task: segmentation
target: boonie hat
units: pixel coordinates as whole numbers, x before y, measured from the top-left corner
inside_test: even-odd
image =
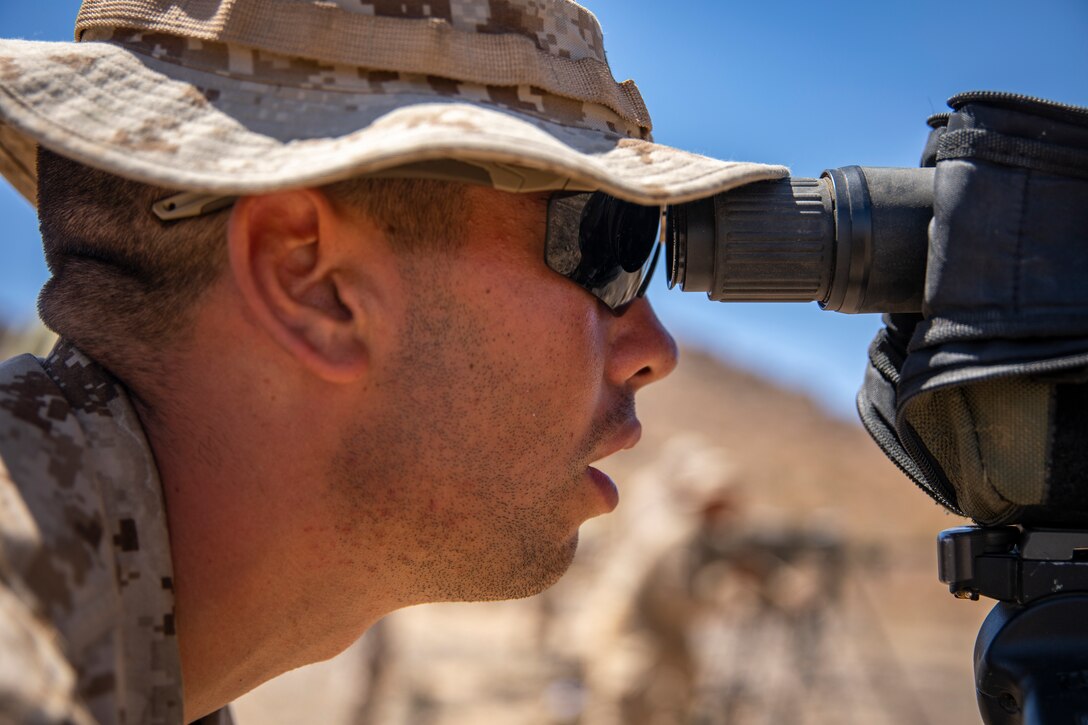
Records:
[[[633,81],[615,82],[606,59],[600,26],[589,10],[565,0],[84,0],[76,21],[75,44],[0,39],[0,170],[27,199],[36,200],[36,145],[116,175],[176,190],[236,195],[323,184],[359,175],[416,176],[478,182],[509,191],[602,190],[629,201],[651,205],[688,201],[751,182],[786,176],[783,166],[717,160],[652,143],[650,117]]]

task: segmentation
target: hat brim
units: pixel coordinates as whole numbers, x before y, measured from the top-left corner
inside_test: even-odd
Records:
[[[351,91],[265,84],[164,62],[109,43],[89,42],[76,44],[0,40],[0,171],[33,202],[36,144],[122,177],[173,189],[240,195],[317,185],[422,162],[447,159],[520,168],[553,174],[556,188],[599,189],[636,203],[661,204],[689,201],[752,182],[785,177],[789,170],[782,166],[718,160],[649,142],[556,122],[490,104],[434,94]]]

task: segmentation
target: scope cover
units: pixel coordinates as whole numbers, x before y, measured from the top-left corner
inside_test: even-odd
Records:
[[[970,93],[952,97],[947,125],[933,130],[922,165],[936,165],[933,221],[930,228],[923,314],[889,315],[870,348],[870,364],[857,404],[867,430],[891,458],[932,497],[951,510],[985,524],[1088,525],[1088,109],[1008,94]]]

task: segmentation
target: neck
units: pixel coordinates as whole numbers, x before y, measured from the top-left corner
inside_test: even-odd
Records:
[[[276,406],[276,393],[243,386],[251,400],[231,400],[215,383],[228,374],[218,369],[216,375],[198,374],[169,401],[157,400],[154,415],[141,411],[159,468],[166,502],[175,579],[176,618],[183,677],[185,717],[188,722],[213,711],[269,679],[289,669],[331,657],[346,648],[374,622],[394,607],[381,592],[342,586],[337,561],[329,561],[337,534],[313,505],[315,482],[321,479],[315,463],[329,458],[311,442],[301,441],[297,426],[277,426],[257,421],[249,412]],[[176,382],[190,380],[182,373],[169,378]],[[367,568],[374,562],[350,562]]]

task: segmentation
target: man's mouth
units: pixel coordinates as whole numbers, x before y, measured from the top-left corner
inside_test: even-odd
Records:
[[[607,457],[619,451],[633,448],[640,441],[642,429],[641,425],[636,418],[622,427],[617,435],[610,439],[606,448],[591,460],[598,461]]]
[[[622,426],[617,434],[610,439],[607,445],[593,460],[599,460],[607,457],[621,450],[633,448],[638,442],[641,436],[641,426],[637,419],[633,419],[628,423]],[[589,477],[601,495],[609,512],[615,509],[619,500],[619,494],[617,486],[609,476],[595,467],[590,466],[586,468]]]

